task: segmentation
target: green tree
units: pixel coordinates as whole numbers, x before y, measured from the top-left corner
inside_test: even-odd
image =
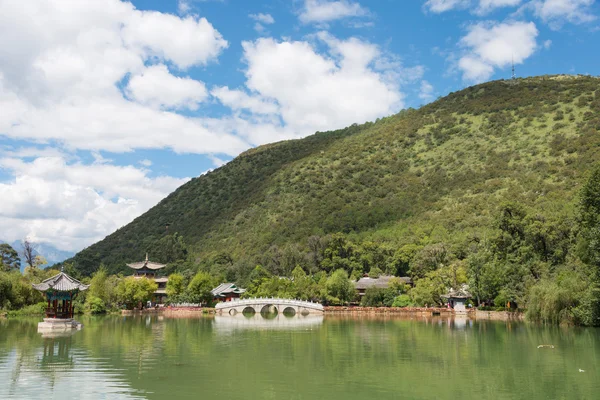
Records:
[[[214,283],[212,277],[208,273],[200,271],[193,277],[188,286],[186,292],[186,297],[189,302],[196,303],[208,304],[212,302],[213,298],[211,291],[214,287]]]
[[[328,278],[326,282],[327,300],[334,305],[339,305],[346,304],[352,300],[355,296],[355,291],[353,283],[349,280],[347,272],[343,269],[338,269]]]
[[[170,301],[177,301],[180,295],[184,293],[185,288],[183,275],[179,273],[174,273],[169,276],[166,287],[166,293]]]
[[[118,300],[128,308],[126,309],[132,309],[137,306],[142,305],[152,298],[153,293],[157,290],[157,285],[153,280],[143,277],[142,278],[130,276],[122,279],[118,284],[116,292]]]
[[[20,270],[20,258],[17,251],[13,247],[6,243],[0,243],[0,271],[3,270],[7,271],[14,270]]]

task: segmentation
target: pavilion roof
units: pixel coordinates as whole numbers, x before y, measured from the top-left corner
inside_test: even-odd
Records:
[[[465,284],[463,284],[460,288],[456,289],[450,288],[446,294],[441,296],[443,298],[463,298],[465,299],[473,297],[469,291],[469,286]]]
[[[32,284],[33,288],[40,291],[45,292],[49,290],[57,291],[61,291],[68,292],[76,290],[83,291],[88,289],[89,285],[82,284],[81,282],[71,277],[63,272],[60,273],[52,277],[45,280],[38,284]]]
[[[372,287],[384,289],[388,288],[390,286],[392,279],[396,278],[397,279],[406,284],[409,284],[413,281],[408,277],[398,277],[386,275],[382,275],[377,278],[364,277],[355,282],[355,289],[360,290],[366,289]]]
[[[146,253],[146,257],[145,261],[141,262],[132,263],[126,264],[131,268],[138,270],[137,269],[147,268],[153,270],[157,270],[162,268],[166,266],[166,264],[162,264],[149,261],[148,259],[148,255]]]
[[[216,297],[223,296],[230,293],[235,293],[240,294],[245,293],[246,289],[239,288],[233,283],[223,283],[212,290],[211,289],[211,293]]]

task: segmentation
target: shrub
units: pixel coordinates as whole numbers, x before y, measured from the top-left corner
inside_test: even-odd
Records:
[[[26,306],[18,310],[12,310],[7,312],[7,316],[33,316],[44,315],[46,310],[47,305],[46,301]]]
[[[101,314],[106,313],[106,307],[104,302],[101,298],[94,296],[89,296],[86,300],[85,307],[86,312],[88,312],[92,314]]]
[[[392,306],[395,307],[407,307],[411,305],[411,301],[410,297],[406,294],[402,294],[394,298],[394,300]]]

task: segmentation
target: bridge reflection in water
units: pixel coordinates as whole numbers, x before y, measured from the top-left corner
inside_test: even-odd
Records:
[[[219,332],[225,333],[230,331],[242,329],[247,330],[311,330],[320,327],[323,322],[323,315],[314,315],[316,314],[305,315],[297,314],[293,316],[278,314],[274,316],[266,316],[260,313],[250,314],[243,314],[239,313],[235,315],[215,315],[213,328]]]

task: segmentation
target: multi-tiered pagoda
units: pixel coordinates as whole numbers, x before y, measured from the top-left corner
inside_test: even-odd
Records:
[[[134,277],[145,277],[154,280],[158,286],[157,290],[153,293],[152,303],[161,304],[165,302],[166,298],[166,286],[168,279],[167,277],[156,277],[158,271],[167,265],[149,261],[147,253],[146,255],[145,261],[127,264],[130,268],[134,269]]]

